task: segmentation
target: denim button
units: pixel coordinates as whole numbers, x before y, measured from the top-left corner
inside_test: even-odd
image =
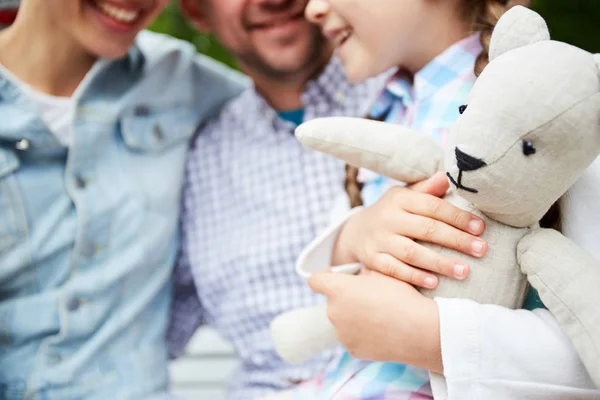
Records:
[[[144,104],[139,104],[141,105],[137,105],[134,110],[134,115],[137,116],[146,116],[150,114],[150,107]]]
[[[81,303],[80,299],[76,297],[72,297],[74,298],[70,298],[67,302],[67,309],[72,312],[77,310],[80,307]]]
[[[160,126],[155,124],[153,127],[153,135],[156,140],[160,142],[161,140],[162,142],[164,138],[164,134]]]
[[[47,362],[50,364],[57,364],[61,362],[62,360],[62,358],[60,354],[54,353],[49,353],[47,356]]]
[[[16,149],[20,151],[25,151],[29,150],[30,146],[30,142],[26,139],[22,139],[15,143],[15,149]]]
[[[97,246],[96,246],[92,244],[85,244],[81,246],[80,253],[83,257],[88,258],[93,257],[97,251]]]
[[[87,182],[81,175],[76,175],[75,178],[75,183],[77,187],[77,188],[82,189],[86,188]]]

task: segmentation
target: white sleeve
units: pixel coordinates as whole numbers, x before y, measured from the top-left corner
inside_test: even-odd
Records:
[[[571,400],[600,399],[600,392],[593,384],[570,341],[561,330],[552,314],[543,309],[533,311],[509,309],[493,305],[482,305],[469,300],[436,298],[439,309],[442,355],[445,379],[432,373],[432,388],[435,400],[470,400],[474,399],[501,400],[509,399],[546,400],[550,399]]]
[[[332,252],[338,235],[342,227],[351,216],[362,209],[362,207],[357,207],[350,210],[343,211],[337,211],[332,214],[331,222],[329,226],[306,247],[300,255],[297,261],[296,268],[297,273],[307,279],[312,272],[322,271],[331,267]],[[350,264],[346,266],[341,266],[342,268],[346,267],[353,271],[357,268],[357,264]],[[338,272],[344,272],[342,269]]]

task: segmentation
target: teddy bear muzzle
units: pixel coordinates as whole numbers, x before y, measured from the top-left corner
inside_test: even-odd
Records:
[[[456,162],[457,160],[458,176],[456,180],[448,171],[446,175],[452,183],[458,189],[464,190],[473,193],[479,193],[476,189],[467,187],[462,184],[462,178],[463,172],[473,171],[487,165],[483,160],[474,157],[462,151],[457,147],[455,149]]]

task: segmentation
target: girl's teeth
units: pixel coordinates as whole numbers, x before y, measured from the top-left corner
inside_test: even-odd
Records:
[[[337,42],[337,45],[341,45],[343,43],[348,39],[351,34],[351,30],[347,30],[339,34]]]
[[[133,22],[138,16],[140,11],[132,11],[123,9],[107,3],[97,2],[98,8],[105,14],[117,20],[122,22],[129,23]]]

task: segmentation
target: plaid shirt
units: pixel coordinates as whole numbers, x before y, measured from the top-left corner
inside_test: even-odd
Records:
[[[475,60],[482,50],[477,34],[455,44],[433,60],[415,75],[412,83],[399,75],[394,76],[372,106],[371,117],[383,119],[387,122],[399,124],[418,130],[433,137],[443,145],[446,141],[449,130],[459,115],[458,109],[460,105],[465,104],[467,96],[475,81],[475,77],[473,72]],[[360,400],[372,399],[409,400],[432,399],[428,371],[408,365],[393,363],[381,363],[358,360],[345,353],[340,359],[333,362],[330,368],[320,377],[301,386],[294,394],[294,399],[301,400],[311,399]],[[372,204],[386,191],[397,182],[369,171],[361,170],[359,177],[365,184],[362,193],[366,205]]]
[[[302,365],[288,366],[278,356],[271,341],[269,325],[273,317],[290,310],[323,302],[295,272],[295,261],[302,250],[326,225],[334,199],[343,193],[344,163],[321,153],[306,149],[297,141],[293,133],[295,125],[282,119],[254,89],[250,89],[226,106],[217,119],[205,126],[195,141],[189,156],[184,194],[182,257],[176,272],[174,308],[168,337],[172,356],[181,355],[185,344],[200,324],[209,323],[224,337],[232,342],[242,361],[241,372],[234,378],[230,399],[250,400],[290,386],[292,382],[310,379],[322,371],[331,359],[331,353],[323,354]],[[384,86],[385,78],[374,79],[360,85],[351,85],[345,78],[340,62],[334,59],[317,79],[309,82],[302,97],[305,120],[327,116],[358,116],[366,114],[368,103]]]

